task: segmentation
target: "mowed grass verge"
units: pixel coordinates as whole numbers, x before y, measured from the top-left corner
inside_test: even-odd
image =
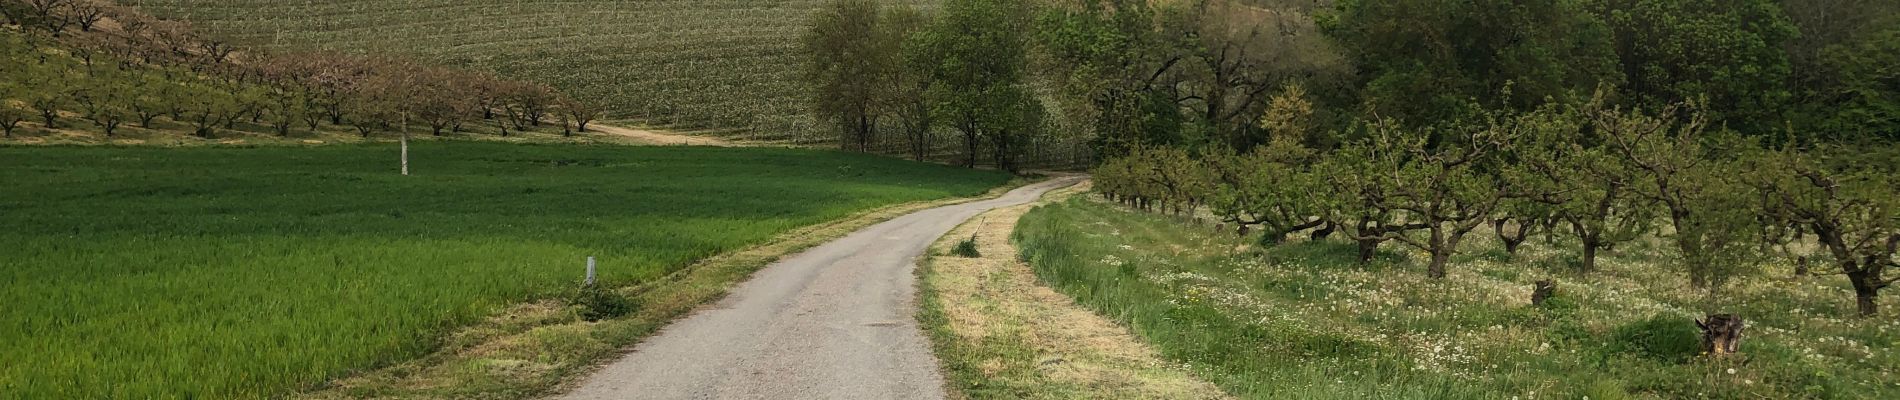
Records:
[[[125,2],[157,16],[191,21],[198,30],[242,44],[274,50],[329,50],[410,56],[443,64],[497,72],[503,75],[550,84],[573,96],[609,108],[609,119],[627,119],[679,128],[757,129],[756,133],[790,133],[815,125],[805,112],[807,89],[800,82],[801,59],[797,42],[810,15],[829,0],[654,0],[638,1],[364,0],[342,1],[242,0],[136,0]],[[891,3],[933,5],[933,0],[904,0]]]
[[[1371,265],[1359,267],[1350,241],[1298,241],[1261,251],[1257,236],[1242,238],[1176,217],[1132,212],[1099,201],[1080,199],[1032,210],[1017,231],[1021,249],[1041,279],[1098,313],[1124,323],[1171,360],[1192,366],[1199,376],[1242,398],[1356,399],[1369,398],[1447,399],[1803,398],[1900,399],[1900,357],[1890,350],[1900,344],[1900,321],[1853,318],[1845,281],[1837,276],[1778,279],[1760,277],[1726,288],[1712,308],[1704,292],[1688,289],[1687,279],[1653,240],[1623,245],[1589,276],[1570,272],[1575,252],[1568,243],[1532,243],[1513,258],[1476,232],[1468,253],[1454,258],[1449,279],[1437,281],[1424,277],[1424,256],[1392,248]],[[1690,318],[1714,310],[1741,314],[1749,321],[1742,353],[1718,360],[1698,355],[1699,335]],[[1528,304],[1533,281],[1548,278],[1559,281],[1558,297],[1540,307]],[[1793,268],[1780,263],[1752,273],[1786,277]]]
[[[703,258],[753,244],[792,229],[895,203],[979,194],[1007,180],[1007,176],[861,155],[804,150],[550,145],[439,142],[413,148],[414,177],[395,174],[395,147],[387,144],[257,148],[0,147],[0,272],[0,355],[0,398],[248,398],[280,396],[337,377],[388,365],[438,348],[443,335],[513,304],[559,295],[579,283],[585,256],[598,256],[604,284],[622,286],[651,281]]]
[[[1068,198],[1088,191],[1086,182],[1074,187],[1056,189],[1036,202],[989,211],[958,227],[935,243],[918,268],[920,309],[918,316],[940,361],[952,398],[983,399],[1226,399],[1221,390],[1188,374],[1179,363],[1167,362],[1124,328],[1093,313],[1043,285],[1021,260],[1010,239],[1020,217],[1034,206]]]

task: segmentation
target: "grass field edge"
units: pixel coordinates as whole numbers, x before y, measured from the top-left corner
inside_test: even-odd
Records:
[[[606,364],[622,356],[663,327],[725,297],[733,286],[775,261],[882,222],[925,209],[995,198],[1009,191],[1047,179],[1040,176],[1017,177],[981,195],[910,202],[866,210],[837,219],[784,232],[760,244],[706,258],[660,278],[616,289],[641,306],[633,313],[620,318],[588,323],[575,319],[575,307],[553,298],[508,307],[477,325],[465,327],[447,336],[442,350],[390,366],[334,379],[294,397],[319,399],[370,398],[470,398],[523,399],[544,397],[566,392]],[[514,364],[525,352],[540,360],[551,360],[546,367],[512,371],[494,366]]]

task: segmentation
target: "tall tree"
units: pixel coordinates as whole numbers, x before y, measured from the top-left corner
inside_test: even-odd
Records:
[[[937,83],[931,87],[930,95],[937,118],[962,133],[966,152],[965,166],[973,168],[977,164],[980,140],[1002,140],[997,149],[1008,151],[1008,142],[1033,130],[1040,122],[1040,103],[1026,86],[1024,67],[1027,55],[1028,6],[1025,2],[1004,0],[952,0],[945,2],[938,22],[924,34],[924,40],[937,60],[932,69],[931,79]],[[997,155],[998,167],[1008,170],[1015,168],[1008,155]],[[1038,107],[1037,111],[1026,111],[1025,107]]]
[[[901,38],[888,28],[879,3],[871,0],[835,0],[813,17],[812,24],[801,39],[807,56],[806,78],[813,86],[811,102],[818,115],[838,126],[842,147],[867,152],[874,138],[879,117],[885,112],[884,99],[891,88],[891,71],[899,66]]]
[[[1397,119],[1410,126],[1430,125],[1473,114],[1469,106],[1530,112],[1547,101],[1582,102],[1602,82],[1619,82],[1608,28],[1575,0],[1343,0],[1323,24],[1326,32],[1340,41],[1361,71],[1363,103],[1368,112]]]
[[[1704,105],[1713,123],[1753,134],[1767,133],[1782,126],[1791,92],[1786,85],[1790,72],[1789,58],[1782,45],[1798,34],[1775,0],[1588,0],[1591,11],[1605,21],[1611,29],[1620,65],[1625,103],[1653,110],[1705,97]]]

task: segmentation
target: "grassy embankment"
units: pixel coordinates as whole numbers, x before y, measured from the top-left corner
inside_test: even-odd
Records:
[[[969,221],[939,240],[918,268],[920,304],[919,319],[929,335],[953,397],[977,399],[1218,399],[1227,397],[1219,389],[1188,374],[1180,364],[1166,361],[1124,328],[1081,307],[1062,295],[1039,283],[1009,240],[1022,215],[1036,205],[1065,199],[1086,191],[1087,184],[1056,190],[1035,203],[992,210]]]
[[[0,147],[0,243],[0,301],[8,311],[0,314],[0,336],[0,395],[23,398],[247,398],[282,395],[422,355],[451,344],[446,335],[515,304],[562,296],[579,282],[584,256],[599,256],[603,282],[617,287],[653,282],[698,260],[764,241],[795,228],[898,203],[976,194],[1005,181],[1002,175],[858,155],[783,149],[658,148],[441,142],[415,148],[413,177],[395,175],[393,145],[234,148]],[[572,310],[556,310],[551,318],[572,318]]]
[[[1897,398],[1900,389],[1900,324],[1891,318],[1854,319],[1845,281],[1838,276],[1748,280],[1720,292],[1719,308],[1711,307],[1705,292],[1690,290],[1683,273],[1673,269],[1658,241],[1627,244],[1603,260],[1600,271],[1582,276],[1567,267],[1576,256],[1568,245],[1530,244],[1513,258],[1485,239],[1454,260],[1448,280],[1425,279],[1421,256],[1390,251],[1370,266],[1357,266],[1351,243],[1298,241],[1262,251],[1253,245],[1257,237],[1241,238],[1174,217],[1139,213],[1080,198],[1035,210],[1025,217],[1016,238],[1040,278],[1093,310],[1129,326],[1171,360],[1191,365],[1200,376],[1244,398],[1488,398]],[[1710,310],[1743,314],[1749,324],[1742,354],[1719,360],[1698,356],[1699,334],[1690,319]],[[1539,307],[1528,304],[1532,283],[1548,277],[1559,280],[1559,297]],[[1788,276],[1786,263],[1752,273]]]

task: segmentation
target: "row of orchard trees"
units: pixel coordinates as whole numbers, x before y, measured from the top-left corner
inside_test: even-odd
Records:
[[[242,122],[267,126],[281,136],[301,127],[317,132],[325,124],[349,127],[364,136],[413,124],[426,124],[436,135],[462,131],[469,122],[492,124],[503,136],[551,122],[559,123],[565,132],[582,131],[599,116],[599,109],[560,94],[546,85],[508,80],[489,74],[419,64],[396,59],[323,52],[276,55],[245,51],[218,40],[197,35],[183,22],[160,20],[109,3],[84,0],[0,0],[11,28],[0,33],[0,48],[0,125],[9,137],[29,115],[46,129],[60,128],[73,115],[93,124],[110,137],[128,122],[149,130],[160,117],[188,126],[194,135],[209,138],[219,129],[229,130]]]
[[[1770,256],[1790,256],[1796,242],[1817,245],[1829,269],[1851,281],[1862,315],[1876,315],[1878,293],[1898,280],[1886,272],[1900,263],[1900,149],[1882,145],[1789,144],[1773,146],[1710,126],[1706,112],[1691,102],[1652,111],[1609,107],[1601,100],[1578,106],[1547,106],[1529,112],[1492,114],[1437,128],[1404,128],[1387,120],[1365,120],[1343,135],[1341,145],[1323,152],[1308,148],[1284,122],[1302,116],[1270,112],[1262,124],[1275,135],[1269,143],[1244,152],[1225,150],[1192,151],[1177,147],[1136,147],[1126,156],[1106,161],[1095,170],[1098,190],[1111,199],[1144,209],[1182,212],[1205,209],[1231,223],[1265,230],[1266,242],[1276,242],[1295,232],[1310,231],[1316,239],[1338,234],[1357,242],[1364,261],[1382,244],[1394,242],[1429,253],[1428,275],[1440,278],[1469,235],[1489,225],[1512,252],[1533,232],[1573,238],[1581,255],[1580,270],[1594,270],[1598,253],[1650,233],[1669,241],[1694,286],[1713,290]]]

